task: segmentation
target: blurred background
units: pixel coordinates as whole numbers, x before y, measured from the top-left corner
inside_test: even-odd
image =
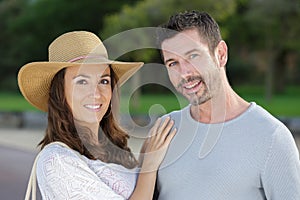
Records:
[[[48,60],[48,45],[58,36],[65,32],[76,30],[87,30],[98,34],[103,41],[115,35],[128,30],[143,27],[155,27],[165,22],[170,16],[176,12],[195,9],[209,12],[216,20],[220,26],[223,38],[229,46],[229,60],[227,66],[228,77],[233,88],[246,100],[256,102],[265,108],[289,127],[297,141],[300,132],[300,0],[294,0],[178,0],[41,0],[0,0],[0,148],[0,193],[4,195],[5,199],[19,199],[11,196],[18,194],[22,197],[33,158],[37,150],[36,146],[43,134],[47,117],[45,113],[41,113],[26,102],[20,93],[17,84],[17,73],[20,67],[28,62]],[[128,81],[122,89],[121,102],[121,120],[125,127],[131,129],[133,124],[148,128],[152,121],[153,116],[158,116],[187,105],[186,101],[177,95],[169,82],[166,70],[159,65],[152,68],[144,68]],[[117,58],[126,61],[143,61],[147,63],[162,63],[157,49],[145,48],[124,53]],[[15,158],[23,158],[14,165],[22,165],[12,171],[11,165]],[[133,136],[137,137],[141,130],[134,130]],[[140,145],[133,142],[133,148],[138,149]]]

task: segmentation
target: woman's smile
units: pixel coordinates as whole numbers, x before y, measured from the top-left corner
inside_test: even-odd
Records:
[[[84,107],[91,111],[98,112],[102,109],[101,108],[102,104],[85,104]]]

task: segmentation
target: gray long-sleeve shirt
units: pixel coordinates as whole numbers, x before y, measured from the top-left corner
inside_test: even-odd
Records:
[[[194,121],[190,114],[190,105],[182,110],[170,113],[171,118],[175,121],[175,125],[178,129],[177,133],[173,139],[166,156],[162,164],[158,173],[157,187],[159,192],[159,200],[180,200],[184,199],[193,200],[193,199],[202,200],[300,200],[300,170],[299,153],[294,140],[289,130],[279,121],[262,108],[253,102],[246,112],[234,119],[220,124],[205,124]]]

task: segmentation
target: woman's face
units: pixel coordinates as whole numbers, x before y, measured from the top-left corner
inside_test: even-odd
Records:
[[[110,67],[106,64],[99,65],[77,66],[71,67],[67,67],[65,75],[65,93],[67,102],[71,109],[74,119],[79,123],[84,124],[88,124],[99,123],[105,114],[109,106],[111,99],[112,95],[111,80]]]

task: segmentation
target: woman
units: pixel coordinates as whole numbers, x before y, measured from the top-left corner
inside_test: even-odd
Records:
[[[18,82],[21,92],[28,102],[40,110],[48,112],[48,124],[45,137],[40,143],[42,149],[37,158],[36,171],[39,186],[43,199],[152,199],[156,177],[156,172],[165,154],[167,147],[175,133],[177,129],[171,130],[173,123],[169,118],[162,122],[159,118],[150,132],[150,137],[142,148],[145,153],[139,170],[138,163],[127,144],[128,135],[120,127],[115,118],[118,102],[118,87],[122,84],[141,67],[144,63],[109,61],[105,48],[100,39],[92,33],[84,31],[76,31],[63,34],[53,41],[49,47],[49,62],[35,62],[27,64],[20,69],[18,77]]]

